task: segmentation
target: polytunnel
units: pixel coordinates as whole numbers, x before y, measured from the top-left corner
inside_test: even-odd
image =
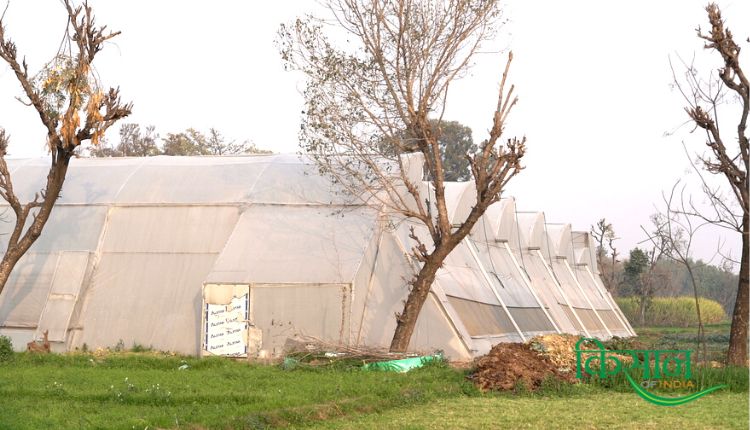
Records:
[[[388,348],[411,279],[421,266],[411,255],[410,228],[425,243],[433,243],[424,225],[355,202],[345,196],[305,158],[293,154],[225,157],[82,158],[72,160],[64,189],[39,240],[18,263],[0,297],[0,334],[10,336],[18,349],[47,330],[54,351],[138,345],[193,355],[252,356],[283,354],[291,340],[304,338],[357,347]],[[450,358],[468,359],[487,352],[496,342],[523,341],[540,334],[565,332],[603,337],[632,334],[632,330],[601,283],[587,236],[546,224],[542,213],[518,213],[514,198],[505,198],[489,207],[467,238],[456,247],[439,271],[419,318],[409,349],[422,352],[441,350]],[[48,166],[46,159],[8,160],[18,198],[28,200],[42,187]],[[452,224],[460,224],[475,204],[474,182],[446,183],[446,199]],[[422,181],[421,160],[411,157],[406,174],[424,193],[432,187]],[[0,246],[4,250],[12,222],[0,223]],[[13,221],[13,212],[5,208],[6,221]]]

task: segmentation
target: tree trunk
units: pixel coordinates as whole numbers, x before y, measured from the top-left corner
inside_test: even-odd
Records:
[[[406,352],[423,305],[427,298],[436,274],[449,254],[468,236],[471,230],[493,201],[489,199],[475,205],[466,219],[455,231],[448,233],[442,233],[439,238],[433,238],[435,245],[433,252],[425,256],[422,267],[416,277],[412,282],[412,288],[404,305],[404,310],[396,316],[397,324],[390,348],[390,352]],[[450,226],[439,230],[446,232],[450,231]]]
[[[686,268],[692,284],[694,295],[694,300],[696,308],[696,313],[698,321],[698,342],[697,340],[698,351],[702,353],[703,362],[707,363],[707,350],[705,340],[705,333],[702,318],[700,306],[698,289],[694,274],[689,260],[683,259],[682,261]]]
[[[13,243],[13,234],[0,264],[0,293],[1,295],[13,269],[17,263],[39,237],[49,218],[62,189],[72,154],[72,150],[59,149],[53,157],[47,179],[46,185],[42,195],[43,199],[36,214],[29,213],[33,218],[31,225],[23,232],[23,228],[27,220],[21,220],[19,233],[16,243]],[[16,229],[20,221],[16,219]]]
[[[6,252],[3,256],[2,260],[0,263],[0,294],[1,294],[5,286],[14,267],[18,260],[18,258],[14,258]]]
[[[750,236],[750,225],[747,212],[743,216],[742,249],[738,289],[732,319],[730,334],[729,348],[726,362],[730,365],[748,367],[748,326],[749,302],[750,298],[748,292],[750,278],[749,271],[750,267],[748,261],[750,258],[749,246]]]
[[[404,305],[404,310],[396,318],[396,330],[391,341],[390,352],[405,352],[409,347],[409,343],[424,303],[426,301],[438,270],[443,266],[443,262],[466,235],[470,227],[452,235],[443,242],[430,254],[412,283],[412,287]],[[474,223],[478,217],[470,215],[468,222]]]
[[[438,269],[441,267],[442,261],[438,262],[434,259],[430,258],[424,264],[413,284],[403,310],[397,319],[397,326],[390,347],[390,352],[406,352],[423,305],[427,298]]]
[[[639,322],[641,326],[645,326],[646,324],[646,298],[642,296],[639,301],[639,317],[640,321]]]

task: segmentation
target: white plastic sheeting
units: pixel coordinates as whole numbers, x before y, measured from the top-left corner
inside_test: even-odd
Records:
[[[180,253],[108,253],[102,256],[85,297],[81,314],[70,347],[82,347],[85,343],[89,348],[113,346],[121,340],[127,348],[136,344],[153,347],[160,350],[175,351],[187,354],[198,354],[201,314],[201,286],[215,259],[216,254]]]
[[[276,206],[263,205],[249,207],[241,216],[208,278],[208,282],[285,283],[350,283],[357,270],[365,249],[377,226],[374,212],[366,209],[344,209],[340,211],[327,207],[312,207],[289,205]]]
[[[597,300],[605,310],[600,312],[602,319],[604,319],[613,335],[624,337],[629,336],[634,336],[635,332],[632,328],[622,312],[616,304],[613,298],[604,286],[597,271],[596,258],[593,251],[594,247],[589,233],[585,232],[572,232],[574,256],[576,256],[575,263],[575,271],[583,287],[591,292],[591,296]]]
[[[345,344],[348,336],[349,311],[351,292],[351,284],[253,284],[251,288],[251,323],[262,330],[262,349],[274,356],[283,353],[287,339],[300,335],[314,337],[335,344]]]
[[[96,251],[101,231],[105,222],[107,214],[107,208],[102,206],[69,206],[58,204],[53,208],[52,215],[44,229],[44,232],[32,246],[29,253],[54,253],[62,250],[69,251]],[[0,208],[5,218],[0,223],[0,249],[5,250],[15,222],[15,217],[12,210]],[[32,222],[29,218],[27,225]]]
[[[70,320],[72,316],[86,276],[90,267],[90,252],[63,252],[59,256],[51,286],[47,298],[45,306],[41,314],[35,336],[40,337],[44,332],[48,332],[48,339],[52,342],[64,342],[66,338]]]
[[[137,344],[189,354],[211,353],[221,355],[280,354],[290,338],[308,335],[333,343],[387,348],[408,291],[408,283],[422,266],[411,255],[411,229],[430,250],[433,242],[425,226],[359,205],[354,197],[343,194],[307,160],[291,155],[238,157],[168,157],[73,160],[63,192],[40,239],[19,262],[0,298],[0,334],[12,335],[17,347],[48,329],[55,350]],[[599,281],[587,237],[570,231],[570,226],[546,226],[542,213],[518,213],[512,197],[493,204],[465,240],[451,253],[440,270],[418,322],[409,348],[419,351],[442,349],[451,358],[469,358],[486,352],[496,342],[525,340],[536,334],[562,332],[607,336],[633,333]],[[30,199],[43,186],[48,160],[10,160],[15,188],[22,199]],[[245,343],[210,343],[205,336],[215,334],[206,324],[211,307],[233,307],[232,301],[243,300],[246,319],[235,318],[227,330]],[[445,184],[450,222],[460,224],[476,202],[473,182]],[[431,205],[435,198],[429,184],[421,181],[421,158],[413,156],[403,158],[409,180],[418,185]],[[4,247],[12,222],[0,225],[0,246]],[[12,221],[12,210],[4,213]]]
[[[46,304],[48,294],[53,281],[59,253],[45,253],[29,252],[20,259],[10,277],[0,297],[0,325],[5,328],[15,328],[36,329],[42,311]]]

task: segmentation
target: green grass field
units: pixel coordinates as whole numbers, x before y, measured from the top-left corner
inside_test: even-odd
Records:
[[[394,409],[378,414],[370,414],[350,419],[331,420],[317,424],[314,428],[342,429],[370,429],[393,428],[426,429],[474,429],[485,428],[508,429],[618,429],[748,429],[747,394],[725,394],[712,396],[675,408],[661,407],[645,403],[633,394],[600,392],[571,397],[550,396],[533,398],[504,396],[494,397],[440,399],[429,404]]]
[[[635,329],[638,335],[637,341],[641,342],[652,348],[671,349],[688,349],[694,351],[698,351],[698,336],[696,328],[672,327],[636,327]],[[704,326],[705,337],[708,361],[723,361],[728,348],[730,323],[723,323],[721,324],[708,324]],[[698,359],[697,354],[694,359]]]
[[[746,371],[713,369],[705,380],[705,384],[730,383],[730,388],[681,406],[663,407],[648,404],[623,384],[550,386],[537,393],[481,394],[465,378],[467,372],[436,364],[405,374],[366,372],[349,365],[285,370],[278,366],[261,366],[221,359],[201,359],[167,356],[146,352],[112,354],[99,357],[90,354],[44,355],[16,354],[12,361],[0,364],[0,429],[255,429],[281,427],[342,428],[635,428],[748,428],[748,384]],[[663,332],[656,331],[649,336],[658,340]]]

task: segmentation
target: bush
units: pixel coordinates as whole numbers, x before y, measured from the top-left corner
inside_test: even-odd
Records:
[[[689,327],[697,325],[697,318],[695,306],[695,301],[693,297],[684,296],[684,297],[655,297],[650,306],[646,311],[645,320],[646,325],[651,326]],[[704,324],[712,324],[724,322],[728,317],[719,303],[711,299],[699,298],[702,319]],[[636,324],[640,321],[638,301],[638,297],[623,297],[615,300],[631,324]]]
[[[8,361],[12,358],[14,353],[13,348],[12,342],[10,338],[6,336],[0,336],[0,362]]]

